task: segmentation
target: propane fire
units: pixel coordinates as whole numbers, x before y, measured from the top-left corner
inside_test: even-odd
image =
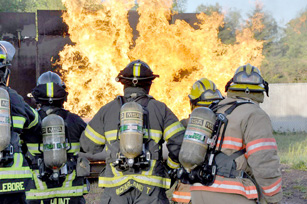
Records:
[[[132,60],[140,59],[149,64],[155,74],[159,74],[160,78],[155,79],[150,94],[167,104],[179,118],[187,117],[190,112],[189,100],[187,96],[193,83],[204,76],[215,82],[223,93],[226,82],[232,77],[234,71],[238,66],[248,63],[259,66],[263,58],[262,51],[263,42],[254,39],[252,30],[247,28],[238,31],[235,45],[223,44],[218,37],[218,28],[223,25],[223,15],[215,13],[210,16],[203,14],[196,15],[199,20],[199,29],[195,29],[183,20],[177,20],[172,24],[170,24],[172,0],[138,0],[138,12],[140,16],[137,28],[140,36],[133,42],[132,30],[128,21],[128,12],[134,5],[135,0],[91,0],[62,0],[68,11],[63,15],[64,21],[68,24],[70,37],[75,45],[67,45],[60,53],[60,62],[69,94],[68,101],[65,105],[66,108],[85,117],[92,117],[99,109],[103,105],[114,99],[117,95],[122,94],[122,85],[114,80],[118,73],[122,69]]]

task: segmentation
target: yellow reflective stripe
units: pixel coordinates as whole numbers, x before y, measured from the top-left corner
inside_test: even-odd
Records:
[[[116,140],[117,136],[117,130],[113,130],[105,132],[105,134],[107,141],[111,141]]]
[[[28,129],[29,129],[35,126],[36,124],[37,126],[38,120],[38,112],[34,109],[31,107],[30,107],[35,116],[34,120],[31,122],[27,128]]]
[[[35,183],[35,187],[39,190],[43,190],[47,189],[47,187],[46,183],[41,180],[38,178],[39,174],[39,170],[35,170],[31,171],[33,172],[33,178]]]
[[[157,176],[153,176],[133,175],[126,175],[128,176],[114,177],[99,177],[99,187],[114,187],[119,186],[124,184],[130,180],[134,180],[140,183],[146,184],[148,185],[155,186],[168,189],[170,188],[171,180],[168,178],[164,178]]]
[[[0,59],[6,59],[6,55],[4,54],[0,54]]]
[[[159,142],[162,136],[162,131],[158,130],[156,130],[150,129],[150,133],[151,139],[152,139],[157,143]],[[112,141],[117,139],[117,130],[113,130],[105,132],[105,136],[107,141]],[[144,129],[144,138],[148,138],[148,133],[147,129]],[[120,140],[120,136],[119,134],[119,138]]]
[[[26,121],[26,118],[19,116],[12,116],[13,124],[13,126],[14,128],[18,128],[23,129],[25,121]]]
[[[80,152],[80,143],[78,142],[74,143],[71,143],[71,149],[67,152],[70,153],[76,153]]]
[[[184,126],[178,121],[168,126],[164,131],[164,136],[163,136],[165,141],[168,141],[168,139],[177,133],[181,131],[185,130]]]
[[[27,145],[26,143],[28,150],[30,153],[30,154],[34,156],[36,154],[40,154],[41,152],[39,150],[39,144],[35,143],[27,143]]]
[[[105,144],[105,137],[102,135],[98,133],[92,128],[91,129],[90,125],[87,125],[86,129],[85,130],[85,135],[91,140],[95,143],[101,145]]]
[[[9,168],[0,168],[0,179],[10,179],[27,178],[32,178],[32,173],[29,167],[21,167],[13,168],[15,167],[11,167]]]
[[[48,83],[46,84],[46,88],[47,96],[49,97],[53,97],[54,95],[53,86],[53,82]]]
[[[161,140],[162,136],[162,131],[158,130],[156,130],[150,129],[150,133],[149,131],[150,135],[151,139],[152,139],[157,143]],[[147,129],[144,129],[145,134],[144,137],[144,138],[148,138],[148,133]]]
[[[83,186],[83,190],[84,194],[90,193],[88,191],[87,184],[84,184]]]
[[[44,191],[38,190],[33,190],[33,189],[27,192],[26,191],[26,196],[27,200],[33,200],[44,199],[60,197],[71,197],[82,196],[84,193],[84,186],[74,186],[76,187],[62,188],[63,187],[58,188],[46,189]]]
[[[72,183],[76,176],[76,172],[74,171],[70,174],[66,175],[66,178],[64,182],[63,183],[63,187],[67,188],[68,187],[72,187]]]
[[[171,181],[172,180],[168,178],[164,178],[156,176],[136,176],[138,177],[134,178],[135,181],[146,184],[159,187],[169,189],[170,187]]]
[[[123,176],[123,173],[119,171],[117,171],[115,167],[114,168],[112,164],[110,165],[113,175],[116,176]]]
[[[243,89],[245,90],[247,88],[251,90],[256,90],[263,91],[265,90],[263,86],[262,85],[246,84],[232,84],[230,87],[233,89],[240,89],[244,90]]]
[[[152,175],[152,173],[156,163],[156,160],[151,160],[150,163],[151,161],[150,169],[147,171],[142,171],[142,175]]]
[[[140,76],[140,68],[141,64],[139,63],[135,63],[133,67],[133,76]]]
[[[167,164],[170,168],[174,169],[179,168],[180,164],[175,162],[169,157],[168,156]]]
[[[23,161],[23,155],[20,153],[14,153],[14,164],[11,166],[17,168],[19,167],[22,167]]]

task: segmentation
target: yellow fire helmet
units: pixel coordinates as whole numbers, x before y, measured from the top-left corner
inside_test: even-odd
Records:
[[[268,84],[262,77],[259,69],[256,67],[248,63],[248,64],[239,67],[236,71],[233,78],[226,84],[225,89],[226,93],[228,90],[239,91],[245,91],[246,93],[253,92],[261,92],[265,91],[268,97]]]
[[[187,96],[189,97],[192,109],[194,109],[195,106],[203,106],[207,107],[214,101],[223,99],[223,97],[221,93],[216,87],[216,86],[212,81],[207,79],[208,78],[201,78],[200,80],[196,81],[193,85],[190,94]]]

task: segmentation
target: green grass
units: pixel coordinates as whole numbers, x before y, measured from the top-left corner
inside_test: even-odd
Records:
[[[274,133],[277,142],[279,155],[281,160],[281,163],[286,164],[290,166],[295,169],[307,171],[307,133]]]
[[[292,187],[294,188],[292,189],[296,189],[303,193],[302,197],[303,199],[307,199],[307,187],[306,186],[298,185],[297,185]]]

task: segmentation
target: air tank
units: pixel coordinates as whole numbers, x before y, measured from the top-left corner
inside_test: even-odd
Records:
[[[63,118],[55,114],[50,114],[42,120],[42,124],[43,144],[43,155],[45,166],[53,170],[57,170],[61,168],[67,161],[67,148],[65,134],[65,124]]]
[[[4,87],[0,87],[0,151],[3,151],[10,143],[11,135],[10,120],[11,122],[10,109],[10,100],[9,95],[7,91]]]
[[[179,157],[179,161],[188,172],[189,172],[197,166],[203,164],[207,151],[208,147],[208,143],[209,143],[212,136],[213,128],[216,120],[216,116],[212,110],[208,108],[204,107],[201,107],[194,109],[190,116],[187,128],[185,132],[183,142],[180,150]]]
[[[129,102],[124,104],[121,108],[120,113],[120,130],[119,134],[120,138],[120,151],[126,158],[131,159],[132,159],[138,156],[142,153],[143,139],[143,109],[141,105],[135,102]]]

